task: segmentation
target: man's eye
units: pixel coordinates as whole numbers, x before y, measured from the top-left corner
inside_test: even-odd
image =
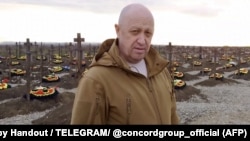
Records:
[[[153,34],[150,32],[146,32],[146,33],[147,36],[151,36]]]
[[[140,31],[136,30],[132,30],[132,33],[138,33]]]

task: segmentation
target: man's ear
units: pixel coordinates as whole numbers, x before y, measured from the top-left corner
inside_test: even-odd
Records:
[[[119,31],[120,29],[119,30],[119,25],[117,24],[115,24],[115,28],[117,36],[118,36]]]

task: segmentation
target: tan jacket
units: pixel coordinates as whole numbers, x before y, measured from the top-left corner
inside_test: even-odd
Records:
[[[148,71],[148,78],[141,74],[131,71],[125,61],[120,58],[117,43],[116,45],[117,40],[113,39],[107,39],[101,46],[98,52],[88,70],[81,79],[78,86],[78,90],[76,94],[72,112],[71,124],[148,124],[179,124],[179,119],[176,112],[176,106],[175,95],[172,89],[172,78],[166,68],[168,62],[161,57],[152,47],[145,59]]]

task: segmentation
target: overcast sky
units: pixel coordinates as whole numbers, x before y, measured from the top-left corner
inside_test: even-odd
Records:
[[[108,38],[116,38],[114,26],[117,22],[120,10],[127,4],[134,2],[138,2],[146,5],[152,12],[155,18],[155,33],[153,39],[153,44],[167,44],[170,42],[177,45],[193,45],[216,46],[250,46],[250,0],[0,0],[0,42],[7,41],[24,42],[28,37],[31,41],[42,42],[72,42],[79,32],[86,42],[101,42]]]

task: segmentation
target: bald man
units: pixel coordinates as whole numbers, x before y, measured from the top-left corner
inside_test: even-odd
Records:
[[[117,38],[104,40],[87,71],[83,73],[78,85],[78,89],[76,93],[72,111],[71,124],[103,124],[107,125],[118,124],[124,125],[135,124],[151,125],[168,124],[179,124],[179,118],[176,111],[176,101],[172,84],[172,78],[167,68],[168,61],[161,57],[159,53],[155,49],[151,48],[151,42],[154,32],[154,19],[152,14],[149,9],[142,5],[137,3],[128,5],[122,9],[118,22],[115,27]]]

